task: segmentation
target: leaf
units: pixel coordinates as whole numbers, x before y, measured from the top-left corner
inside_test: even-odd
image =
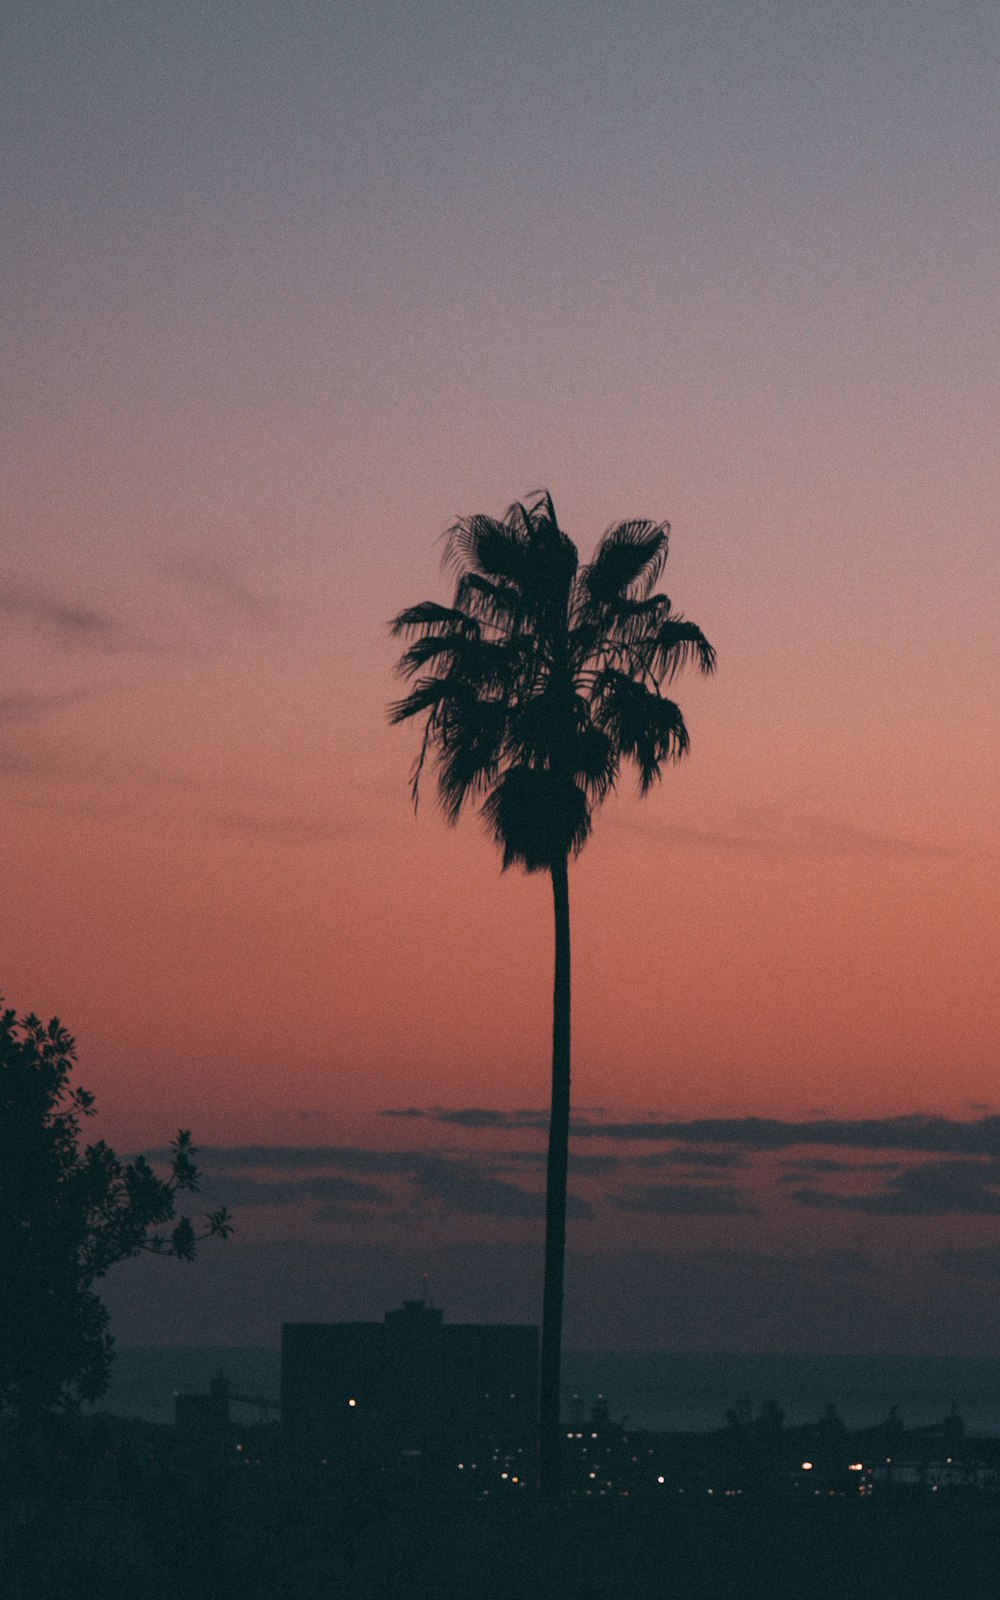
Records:
[[[443,606],[431,601],[426,601],[401,611],[389,626],[393,638],[419,629],[426,633],[431,634],[454,630],[476,633],[477,629],[476,621],[461,610]]]
[[[661,777],[663,763],[682,758],[689,746],[689,737],[680,708],[672,701],[636,682],[623,673],[609,668],[601,677],[595,720],[607,731],[624,758],[632,760],[639,770],[641,793],[646,794],[654,781]]]
[[[196,1239],[193,1226],[189,1218],[183,1216],[177,1223],[173,1230],[170,1240],[170,1254],[177,1259],[190,1261],[194,1259],[196,1254]]]
[[[693,662],[703,674],[710,675],[716,671],[716,652],[696,625],[678,615],[666,617],[656,632],[653,656],[654,667],[660,677],[670,683],[681,669]]]
[[[646,520],[633,520],[620,523],[608,530],[603,537],[593,560],[582,574],[583,586],[589,599],[599,605],[629,597],[634,587],[638,586],[640,598],[649,595],[661,572],[668,553],[670,523],[656,524]]]

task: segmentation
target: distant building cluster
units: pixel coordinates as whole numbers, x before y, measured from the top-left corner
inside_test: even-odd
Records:
[[[939,1423],[907,1430],[893,1408],[884,1420],[871,1428],[848,1430],[832,1404],[818,1421],[787,1427],[781,1408],[770,1402],[754,1417],[731,1410],[723,1428],[700,1432],[657,1432],[628,1428],[612,1419],[605,1403],[597,1403],[588,1422],[565,1428],[566,1476],[573,1493],[586,1497],[632,1497],[665,1501],[674,1496],[728,1500],[755,1498],[804,1500],[969,1491],[1000,1493],[1000,1440],[966,1437],[962,1418],[954,1411]]]
[[[410,1299],[379,1322],[291,1323],[282,1326],[280,1428],[268,1422],[277,1405],[267,1398],[235,1393],[220,1375],[204,1395],[176,1395],[176,1432],[197,1450],[219,1445],[244,1467],[289,1459],[344,1482],[415,1478],[435,1490],[477,1496],[522,1493],[534,1483],[539,1340],[537,1326],[517,1324],[448,1324],[439,1308]],[[631,1428],[614,1420],[601,1396],[586,1421],[563,1424],[565,1480],[572,1494],[587,1498],[667,1499],[673,1495],[730,1499],[764,1494],[806,1498],[970,1491],[1000,1493],[1000,1440],[966,1439],[962,1418],[954,1412],[934,1426],[907,1430],[894,1410],[873,1428],[848,1431],[832,1404],[817,1422],[787,1428],[782,1410],[771,1402],[752,1418],[746,1409],[729,1411],[724,1427],[705,1432],[670,1433]],[[231,1421],[232,1404],[257,1410],[257,1426]]]

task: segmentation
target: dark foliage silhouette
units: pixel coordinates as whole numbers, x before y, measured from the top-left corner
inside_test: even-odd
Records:
[[[199,1175],[189,1132],[180,1132],[173,1142],[169,1176],[161,1179],[142,1156],[126,1163],[103,1141],[80,1148],[82,1121],[95,1113],[93,1095],[69,1082],[76,1060],[75,1041],[55,1018],[46,1025],[32,1014],[19,1019],[12,1009],[0,1013],[0,1272],[5,1308],[0,1324],[0,1407],[27,1416],[98,1397],[105,1391],[113,1346],[107,1310],[93,1287],[113,1265],[146,1251],[191,1260],[201,1239],[227,1236],[232,1229],[225,1208],[207,1215],[200,1230],[175,1210],[180,1192],[197,1192]]]
[[[501,521],[481,514],[457,521],[446,537],[445,562],[457,579],[451,607],[427,601],[401,611],[392,624],[393,634],[411,638],[398,666],[413,688],[389,709],[392,722],[423,718],[423,740],[411,780],[415,804],[427,760],[435,767],[440,803],[452,823],[467,802],[474,803],[502,853],[503,865],[551,875],[554,896],[555,936],[552,1085],[546,1201],[546,1237],[540,1394],[540,1475],[543,1494],[558,1493],[560,1373],[570,1082],[570,937],[568,865],[590,836],[593,811],[615,787],[623,762],[633,763],[643,795],[660,778],[664,764],[686,754],[690,740],[680,708],[661,691],[689,663],[711,674],[716,654],[699,628],[676,612],[656,586],[667,557],[669,526],[642,520],[625,521],[607,530],[590,564],[580,565],[576,547],[559,526],[551,496],[544,491],[527,504],[516,502]]]

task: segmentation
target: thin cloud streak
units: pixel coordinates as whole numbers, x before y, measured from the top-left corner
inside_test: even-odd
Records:
[[[775,1180],[778,1185],[787,1187],[808,1182],[812,1178],[819,1175],[842,1174],[864,1175],[869,1174],[897,1173],[900,1169],[900,1162],[854,1162],[819,1158],[812,1160],[804,1158],[798,1162],[786,1164],[788,1169],[778,1174]]]
[[[673,1119],[659,1118],[622,1121],[573,1118],[570,1134],[578,1140],[599,1140],[611,1143],[666,1143],[682,1146],[735,1146],[747,1151],[788,1151],[797,1147],[820,1146],[879,1151],[1000,1156],[1000,1115],[992,1114],[968,1121],[936,1115],[914,1113],[888,1117],[849,1119],[825,1117],[799,1121],[751,1116],[724,1118]],[[434,1108],[421,1113],[433,1122],[486,1130],[520,1132],[547,1127],[547,1114],[534,1111],[506,1111],[479,1107],[444,1111]],[[407,1108],[406,1116],[415,1116],[414,1108]]]
[[[544,1149],[504,1152],[483,1152],[476,1155],[486,1170],[501,1171],[514,1166],[530,1166],[539,1170],[544,1169],[548,1156]],[[601,1176],[613,1174],[620,1170],[626,1159],[616,1155],[570,1152],[569,1163],[571,1173],[582,1176]]]
[[[577,1138],[599,1138],[616,1141],[735,1144],[747,1150],[776,1151],[802,1146],[831,1146],[844,1148],[981,1155],[1000,1155],[1000,1116],[990,1116],[969,1122],[916,1113],[893,1117],[866,1119],[819,1119],[800,1122],[758,1117],[693,1119],[686,1121],[650,1121],[576,1125],[573,1130]]]
[[[100,688],[94,688],[44,694],[36,693],[0,695],[0,726],[17,725],[36,722],[66,707],[92,699],[104,691]]]
[[[724,1180],[729,1171],[750,1169],[746,1150],[723,1151],[717,1163],[710,1152],[680,1148],[651,1155],[579,1152],[570,1164],[574,1177],[598,1184],[598,1193],[570,1196],[570,1216],[583,1219],[595,1216],[595,1207],[653,1215],[758,1215],[756,1201],[768,1194],[794,1207],[875,1216],[1000,1215],[1000,1155],[985,1160],[978,1151],[949,1152],[947,1158],[910,1164],[816,1159],[774,1173],[766,1161],[757,1172],[746,1171],[746,1188]],[[213,1201],[251,1207],[291,1205],[310,1201],[327,1205],[326,1217],[345,1215],[344,1206],[382,1205],[395,1198],[366,1180],[381,1177],[405,1180],[420,1194],[454,1213],[512,1219],[539,1218],[545,1213],[543,1187],[525,1187],[511,1176],[522,1172],[542,1178],[543,1151],[404,1148],[392,1150],[323,1144],[210,1146],[197,1151]],[[660,1172],[660,1181],[629,1181],[605,1190],[599,1180],[621,1178],[627,1168],[634,1174]],[[851,1180],[847,1189],[820,1188],[808,1180],[826,1177]],[[151,1159],[164,1162],[170,1153],[162,1148],[152,1152]],[[768,1155],[774,1144],[763,1144],[755,1153]]]
[[[454,1125],[471,1130],[548,1129],[548,1113],[538,1109],[519,1109],[508,1112],[479,1107],[454,1109],[435,1108],[420,1113],[432,1121],[447,1125]]]
[[[214,609],[252,621],[260,621],[273,609],[272,604],[248,586],[234,567],[224,562],[203,557],[179,555],[162,562],[160,570],[163,577],[184,587],[212,605]]]
[[[91,607],[49,597],[37,591],[9,589],[0,593],[0,613],[57,638],[63,644],[85,647],[107,654],[128,653],[160,653],[163,647],[152,641],[136,636],[114,619]]]
[[[740,1190],[725,1184],[646,1184],[623,1186],[608,1197],[611,1204],[623,1211],[670,1215],[720,1215],[757,1214]]]
[[[386,1204],[393,1197],[373,1184],[333,1174],[320,1174],[301,1179],[269,1180],[234,1175],[218,1176],[213,1174],[201,1183],[201,1192],[209,1195],[212,1203],[249,1207],[285,1205],[311,1201],[334,1202],[359,1205]]]
[[[417,1186],[430,1197],[442,1201],[449,1210],[487,1216],[518,1218],[542,1218],[545,1211],[545,1197],[542,1191],[526,1190],[505,1180],[484,1174],[472,1163],[428,1156],[416,1165],[413,1174]],[[577,1218],[590,1217],[594,1213],[587,1202],[570,1193],[567,1198],[568,1216]]]
[[[208,812],[200,820],[205,824],[218,830],[252,834],[275,842],[310,844],[352,837],[366,837],[377,830],[357,821],[345,827],[328,818],[317,819],[275,815],[256,815],[243,811],[233,812]]]
[[[915,1217],[954,1214],[979,1215],[1000,1215],[1000,1164],[950,1160],[924,1163],[904,1170],[891,1179],[884,1190],[870,1195],[842,1194],[806,1188],[795,1191],[792,1197],[801,1204],[812,1208],[865,1213],[870,1215]]]
[[[680,825],[658,827],[631,817],[613,816],[611,824],[626,831],[660,842],[684,844],[706,849],[765,855],[839,857],[900,856],[933,859],[952,859],[961,853],[940,844],[888,834],[864,827],[835,814],[799,813],[770,807],[756,816],[746,832],[693,828]]]
[[[407,1178],[429,1199],[440,1201],[451,1212],[506,1218],[538,1218],[544,1215],[544,1192],[529,1190],[496,1175],[487,1156],[421,1150],[391,1151],[338,1146],[200,1146],[196,1155],[204,1174],[204,1185],[214,1198],[236,1205],[283,1205],[312,1199],[333,1203],[381,1204],[390,1197],[373,1186],[321,1175],[291,1181],[228,1175],[252,1170],[281,1172],[335,1168],[360,1174]],[[585,1218],[594,1214],[589,1202],[571,1193],[568,1203],[570,1217]],[[150,1152],[150,1161],[169,1160],[169,1150],[162,1148]]]
[[[647,1169],[659,1169],[672,1166],[681,1166],[712,1169],[711,1170],[744,1168],[748,1162],[747,1153],[740,1151],[713,1151],[680,1147],[674,1149],[626,1158],[635,1167]]]
[[[242,1170],[259,1168],[278,1170],[313,1170],[333,1166],[369,1174],[404,1175],[412,1171],[414,1164],[426,1155],[425,1151],[368,1150],[358,1146],[316,1145],[275,1145],[248,1144],[235,1146],[199,1145],[197,1152],[198,1163],[206,1170]],[[170,1149],[163,1147],[147,1153],[150,1160],[170,1160]]]

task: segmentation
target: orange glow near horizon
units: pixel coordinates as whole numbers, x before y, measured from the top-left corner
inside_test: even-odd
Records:
[[[222,821],[171,816],[172,796],[136,797],[108,815],[10,810],[11,892],[24,907],[5,980],[13,1002],[60,1012],[78,1034],[88,1068],[109,1107],[133,1098],[213,1120],[231,1106],[251,1121],[290,1104],[352,1114],[404,1103],[544,1104],[551,958],[550,897],[546,881],[501,873],[473,818],[451,833],[429,805],[414,819],[405,798],[406,739],[399,738],[398,793],[344,805],[333,772],[324,788],[341,820],[239,817],[236,798],[213,799]],[[714,785],[674,774],[644,803],[612,798],[573,874],[576,1086],[579,1102],[695,1114],[724,1110],[803,1115],[818,1105],[842,1115],[930,1109],[954,1112],[989,1095],[988,1064],[996,1027],[996,999],[982,977],[998,944],[1000,914],[979,858],[926,837],[894,843],[869,826],[773,805],[750,819],[717,804],[712,827],[701,804]]]

